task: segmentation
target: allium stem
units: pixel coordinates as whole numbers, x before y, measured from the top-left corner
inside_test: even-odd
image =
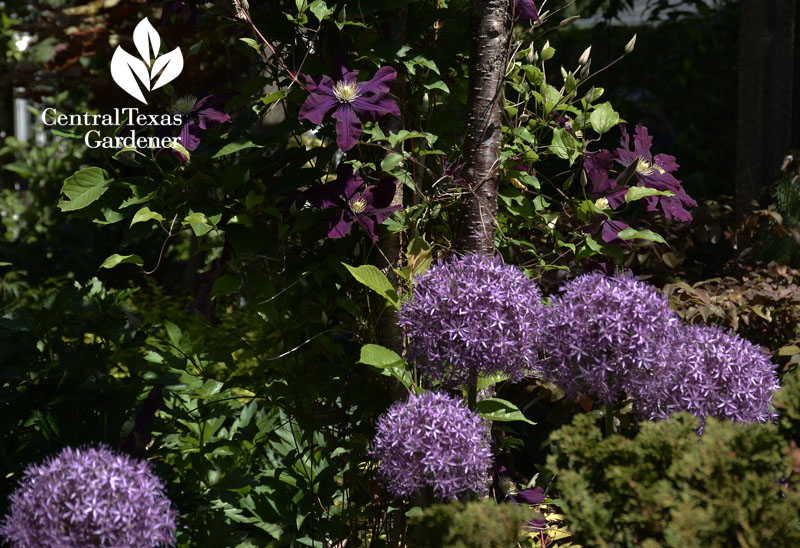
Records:
[[[616,430],[613,412],[613,406],[610,404],[605,406],[605,437],[607,438],[616,433]]]
[[[469,409],[476,410],[477,396],[477,382],[470,382],[468,386],[467,392],[468,404]]]

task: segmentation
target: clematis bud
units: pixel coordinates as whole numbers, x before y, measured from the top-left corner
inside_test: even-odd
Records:
[[[590,55],[592,47],[591,44],[590,46],[586,48],[579,58],[578,63],[581,65],[585,65],[589,60]]]
[[[633,36],[624,48],[625,54],[631,54],[634,49],[637,37],[637,34],[634,34]]]

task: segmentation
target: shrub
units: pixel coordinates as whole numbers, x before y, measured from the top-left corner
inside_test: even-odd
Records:
[[[694,433],[699,420],[683,412],[666,421],[642,423],[640,432],[632,440],[616,434],[604,439],[590,416],[578,415],[571,425],[558,430],[550,437],[557,451],[548,458],[548,469],[558,477],[562,505],[577,543],[595,547],[672,547],[701,546],[711,548],[742,546],[796,547],[800,541],[798,518],[800,499],[796,473],[792,475],[786,444],[773,424],[740,425],[708,419],[704,434],[699,440]]]
[[[468,503],[456,502],[434,505],[428,508],[419,516],[412,519],[411,545],[420,548],[516,548],[522,537],[522,525],[535,513],[524,507],[513,504],[498,504],[489,498]]]

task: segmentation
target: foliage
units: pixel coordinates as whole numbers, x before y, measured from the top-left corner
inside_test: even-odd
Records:
[[[678,414],[668,421],[642,424],[640,431],[632,440],[616,434],[605,438],[589,416],[577,416],[572,424],[554,433],[551,439],[557,450],[548,460],[549,471],[557,475],[562,495],[561,505],[570,522],[570,529],[578,542],[590,546],[671,547],[694,546],[723,547],[765,545],[787,547],[796,546],[800,538],[797,509],[800,505],[798,477],[786,452],[786,443],[772,424],[739,425],[708,419],[704,435],[698,440],[694,432],[699,422],[688,414]]]
[[[513,504],[499,504],[487,499],[465,503],[457,501],[446,504],[438,504],[428,507],[420,515],[413,518],[411,522],[414,526],[413,545],[423,548],[515,548],[522,539],[522,526],[534,513],[526,508]]]

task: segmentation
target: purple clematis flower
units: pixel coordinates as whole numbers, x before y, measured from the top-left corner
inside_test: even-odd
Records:
[[[589,183],[589,190],[591,195],[595,198],[606,198],[611,209],[615,210],[626,203],[624,197],[628,187],[623,185],[617,188],[617,180],[610,177],[610,170],[613,168],[615,156],[609,150],[601,150],[601,151],[587,155],[584,161],[584,168],[586,172]]]
[[[634,132],[633,147],[631,151],[629,136],[625,125],[621,124],[622,137],[620,142],[620,146],[615,152],[617,162],[625,168],[627,173],[631,167],[639,186],[643,186],[662,191],[671,191],[675,196],[652,196],[645,198],[648,211],[654,211],[659,204],[666,217],[688,222],[692,220],[691,214],[684,208],[698,205],[695,201],[685,193],[680,182],[671,173],[679,168],[674,156],[663,154],[653,155],[651,151],[652,139],[646,127],[638,124]]]
[[[314,187],[304,193],[305,197],[313,206],[324,209],[330,208],[334,210],[330,216],[328,238],[340,238],[346,236],[350,231],[352,225],[355,221],[369,234],[373,242],[378,242],[377,226],[387,219],[393,212],[403,209],[400,205],[391,206],[398,180],[385,178],[376,185],[365,186],[363,179],[349,164],[341,163],[337,169],[338,178],[334,182]]]
[[[180,143],[187,151],[192,152],[200,145],[202,133],[214,124],[231,122],[231,117],[223,109],[234,94],[227,93],[225,94],[210,95],[198,100],[192,96],[177,100],[174,106],[174,110],[181,114],[183,121],[180,132]],[[180,161],[184,163],[188,160],[182,153],[175,151]]]
[[[542,23],[539,13],[534,0],[514,0],[513,5],[513,14],[516,19],[521,20],[534,20],[538,25]]]
[[[381,67],[370,81],[357,83],[358,71],[350,71],[342,63],[334,73],[334,78],[324,75],[313,78],[305,74],[309,94],[299,111],[299,120],[305,119],[315,124],[320,124],[327,113],[333,110],[332,116],[336,121],[337,143],[342,151],[349,151],[359,139],[361,132],[361,121],[359,116],[369,121],[377,121],[387,114],[391,114],[399,118],[401,114],[398,105],[389,95],[389,90],[396,77],[396,70],[389,66]]]

